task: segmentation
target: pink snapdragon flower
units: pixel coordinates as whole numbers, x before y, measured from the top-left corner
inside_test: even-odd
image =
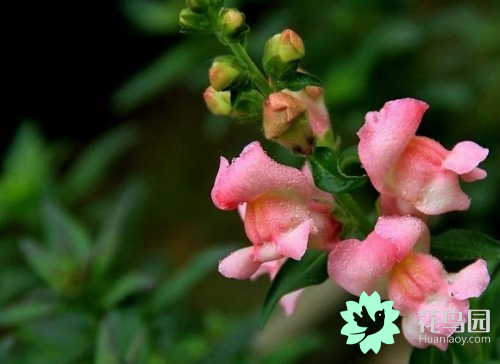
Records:
[[[471,141],[459,142],[450,152],[435,140],[415,135],[424,113],[428,108],[428,104],[415,99],[407,98],[387,102],[380,111],[367,113],[365,123],[358,133],[360,140],[358,149],[361,162],[374,186],[381,195],[381,208],[384,215],[412,214],[417,216],[434,215],[456,210],[467,210],[470,204],[468,196],[461,190],[458,176],[468,183],[486,177],[486,172],[476,166],[488,156],[488,150]]]
[[[424,348],[432,344],[445,351],[447,344],[444,340],[434,342],[432,337],[449,336],[455,332],[457,323],[466,321],[469,304],[468,298],[480,296],[487,286],[490,280],[485,260],[479,260],[455,274],[447,273],[439,260],[428,254],[430,237],[427,227],[422,220],[409,216],[402,217],[380,217],[374,230],[363,242],[352,238],[338,243],[329,256],[328,268],[329,276],[342,287],[352,294],[359,295],[364,291],[370,295],[376,290],[383,298],[394,301],[394,309],[398,310],[403,317],[403,331],[406,338],[414,347]],[[445,324],[443,315],[446,311],[448,321],[452,324]],[[433,323],[431,319],[433,310],[436,310]],[[429,337],[421,342],[420,337]]]
[[[242,205],[241,209],[246,233],[253,246],[235,251],[219,263],[219,271],[228,278],[245,279],[251,277],[263,263],[281,259],[285,257],[300,260],[306,251],[310,237],[314,235],[315,246],[329,247],[338,240],[341,225],[331,216],[331,208],[322,210],[315,204],[319,203],[313,199],[315,192],[306,175],[298,169],[282,165],[272,160],[263,150],[258,142],[252,142],[242,151],[241,155],[230,163],[222,156],[219,169],[212,192],[212,200],[217,207],[224,210],[233,210]]]

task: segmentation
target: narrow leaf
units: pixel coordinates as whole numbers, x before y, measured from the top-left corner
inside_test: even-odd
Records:
[[[359,189],[361,187],[366,183],[368,179],[366,175],[360,176],[346,176],[341,170],[339,166],[339,160],[331,149],[324,147],[317,147],[312,155],[307,158],[313,175],[314,181],[316,186],[325,191],[331,193],[344,193]]]
[[[145,274],[137,273],[132,273],[121,277],[109,291],[109,292],[105,297],[103,302],[103,306],[108,309],[116,305],[125,299],[132,295],[142,291],[151,289],[153,287],[154,283],[153,279]]]
[[[102,320],[102,321],[99,327],[99,331],[98,333],[95,353],[95,364],[120,364],[120,358],[117,347],[118,345],[117,341],[118,339],[114,334],[111,323],[108,316]]]
[[[452,261],[474,260],[479,258],[486,259],[500,259],[500,242],[484,234],[467,230],[453,229],[446,232],[438,236],[432,238],[431,245],[431,250],[432,254],[443,260]]]
[[[327,253],[315,251],[308,251],[300,261],[288,259],[279,271],[276,277],[273,281],[269,290],[265,298],[260,317],[260,327],[263,328],[271,315],[274,308],[282,296],[305,287],[313,285],[317,285],[323,282],[328,278],[327,267]]]
[[[64,212],[63,210],[51,203],[46,203],[43,207],[44,226],[47,234],[50,248],[52,252],[57,253],[61,255],[74,257],[81,262],[86,260],[90,251],[91,241],[89,234],[79,223]]]
[[[121,127],[121,128],[113,130],[99,139],[88,147],[83,152],[72,165],[61,186],[63,200],[72,202],[76,200],[92,190],[104,177],[109,171],[110,166],[115,163],[118,158],[135,143],[136,139],[134,130],[129,127]]]
[[[123,237],[123,233],[128,215],[136,203],[142,190],[140,185],[132,182],[125,190],[112,210],[108,218],[103,225],[97,239],[93,254],[93,258],[92,271],[93,279],[97,279],[101,276],[106,273],[116,256],[120,241]]]
[[[231,249],[228,247],[218,247],[201,253],[194,258],[185,266],[162,284],[152,297],[150,304],[150,309],[155,312],[170,306],[182,298],[187,293],[202,279],[210,272],[215,271],[218,261],[224,257]]]
[[[285,78],[278,80],[277,84],[280,89],[288,89],[292,91],[299,91],[303,89],[308,86],[321,86],[321,81],[315,76],[311,74],[303,72],[294,72],[296,73],[286,74]]]
[[[49,313],[54,307],[53,303],[37,302],[27,302],[23,303],[17,303],[10,307],[4,307],[0,312],[0,326],[15,326],[20,325],[27,322],[33,321]]]

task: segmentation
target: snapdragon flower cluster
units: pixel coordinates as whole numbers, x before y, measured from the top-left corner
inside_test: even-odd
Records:
[[[300,169],[279,164],[268,156],[258,141],[250,142],[236,159],[230,161],[222,157],[211,195],[214,205],[221,210],[238,210],[250,244],[232,253],[219,263],[219,272],[227,278],[252,279],[266,273],[273,280],[288,260],[300,261],[308,250],[324,251],[328,256],[327,271],[330,278],[351,294],[378,292],[382,298],[394,301],[394,307],[403,317],[402,326],[405,337],[414,347],[427,347],[433,340],[419,340],[419,336],[448,336],[454,333],[455,327],[443,327],[442,314],[447,311],[459,312],[465,321],[470,297],[479,297],[486,289],[490,279],[485,260],[479,259],[457,273],[447,273],[440,260],[430,254],[430,233],[427,224],[430,216],[469,209],[470,199],[460,188],[460,180],[471,182],[486,178],[486,172],[477,166],[488,156],[488,150],[471,141],[459,142],[450,151],[433,139],[415,135],[428,106],[425,102],[410,98],[388,101],[380,110],[366,113],[364,124],[357,134],[359,159],[372,185],[379,193],[379,215],[374,222],[358,206],[345,187],[324,188],[337,176],[345,182],[350,180],[339,168],[340,140],[334,136],[319,80],[299,68],[300,59],[305,55],[304,43],[296,33],[288,29],[270,38],[264,49],[263,74],[246,53],[244,46],[249,29],[242,14],[237,9],[225,9],[219,1],[188,1],[188,7],[180,17],[184,31],[214,33],[233,53],[216,58],[209,72],[210,85],[203,95],[207,105],[215,115],[227,115],[239,120],[261,122],[264,138],[278,143],[310,161]],[[426,332],[420,333],[418,323],[424,311],[438,310],[438,333],[427,329],[429,317],[424,317]],[[280,301],[287,315],[293,312],[303,288],[284,295]],[[316,164],[320,148],[323,154],[326,147],[331,159],[321,159],[323,171],[318,171]],[[349,236],[353,231],[366,236],[363,241]],[[434,345],[445,351],[447,344],[440,342]],[[332,172],[326,179],[324,170]]]

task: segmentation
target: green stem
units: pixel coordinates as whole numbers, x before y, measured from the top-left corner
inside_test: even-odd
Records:
[[[235,56],[245,63],[248,69],[251,78],[254,83],[261,92],[266,99],[273,91],[271,87],[264,77],[259,69],[250,57],[241,43],[228,43]]]
[[[367,217],[366,213],[362,210],[352,196],[348,193],[340,193],[335,195],[335,198],[348,213],[355,219],[356,219],[362,232],[366,235],[370,234],[373,230],[373,226],[371,222]]]

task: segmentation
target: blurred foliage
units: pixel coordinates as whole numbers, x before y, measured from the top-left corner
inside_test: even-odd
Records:
[[[249,353],[249,340],[256,327],[255,315],[243,319],[222,314],[212,310],[194,316],[180,302],[208,273],[213,272],[219,259],[228,253],[229,247],[210,248],[196,255],[180,270],[172,273],[166,265],[138,253],[141,249],[138,239],[141,205],[146,186],[138,176],[123,177],[111,190],[104,184],[115,164],[137,141],[135,129],[125,126],[110,132],[67,161],[60,157],[68,148],[46,142],[33,123],[29,122],[22,125],[6,156],[3,170],[0,176],[3,214],[1,219],[0,270],[0,362],[40,364],[80,363],[112,364],[117,363],[230,363],[240,360],[250,363],[257,362]],[[299,351],[284,347],[285,356],[264,358],[266,363],[290,363],[319,345],[318,338],[311,336],[306,338],[308,345]],[[99,210],[99,223],[85,217],[84,209]],[[132,250],[123,249],[129,244],[135,244]],[[105,194],[96,193],[104,188]]]

